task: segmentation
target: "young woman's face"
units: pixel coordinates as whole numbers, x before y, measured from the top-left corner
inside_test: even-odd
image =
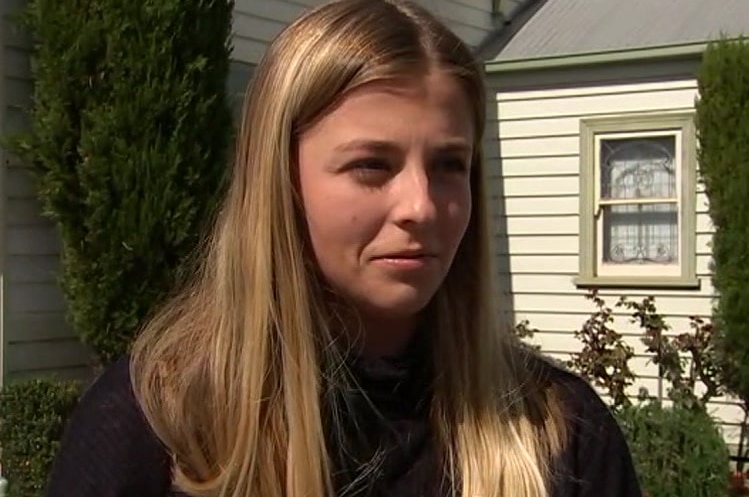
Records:
[[[424,78],[407,81],[369,84],[352,92],[333,110],[300,136],[298,155],[300,186],[313,250],[323,275],[337,292],[352,302],[367,320],[390,322],[413,318],[431,299],[446,275],[467,227],[471,212],[470,166],[474,136],[469,102],[459,84],[449,75],[436,72]]]

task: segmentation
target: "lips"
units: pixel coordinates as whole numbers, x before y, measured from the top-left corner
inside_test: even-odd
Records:
[[[387,253],[374,257],[374,259],[420,259],[436,257],[436,253],[425,250],[419,249],[417,250],[407,250]]]

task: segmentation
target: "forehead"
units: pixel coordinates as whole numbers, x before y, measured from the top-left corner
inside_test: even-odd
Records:
[[[473,117],[469,100],[467,95],[457,78],[442,72],[434,72],[422,77],[372,82],[361,86],[347,93],[336,106],[327,113],[308,131],[307,136],[320,134],[335,135],[343,137],[365,133],[376,133],[386,138],[390,135],[403,135],[406,129],[413,132],[419,131],[436,137],[460,136],[472,141],[473,131]],[[404,124],[410,125],[404,130]]]

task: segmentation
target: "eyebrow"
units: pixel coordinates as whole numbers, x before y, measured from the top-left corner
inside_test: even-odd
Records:
[[[336,146],[335,151],[340,152],[361,151],[365,151],[383,153],[390,153],[397,152],[400,148],[397,144],[385,140],[355,139]],[[437,147],[437,152],[442,153],[470,153],[473,149],[473,145],[461,139],[449,140]]]
[[[335,151],[342,152],[359,151],[364,150],[374,152],[390,152],[397,151],[399,147],[391,142],[383,140],[356,139],[341,144],[335,147]]]

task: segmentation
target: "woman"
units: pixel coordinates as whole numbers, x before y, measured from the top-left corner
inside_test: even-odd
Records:
[[[129,357],[111,367],[86,394],[72,419],[50,479],[48,497],[164,497],[173,488],[192,496],[249,497],[409,496],[562,497],[634,497],[640,495],[625,441],[605,407],[587,384],[523,350],[496,321],[481,153],[485,103],[480,67],[464,44],[432,16],[409,2],[392,0],[342,0],[309,12],[278,35],[259,66],[245,106],[232,181],[198,276],[149,322]]]

